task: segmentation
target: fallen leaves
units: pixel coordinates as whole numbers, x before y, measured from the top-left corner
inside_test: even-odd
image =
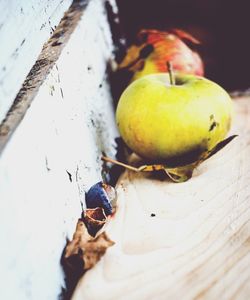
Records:
[[[109,239],[109,238],[105,232],[103,232],[96,237],[92,237],[88,232],[87,228],[83,220],[79,219],[77,223],[76,229],[72,240],[67,245],[65,250],[64,257],[65,263],[69,265],[73,270],[75,267],[75,261],[79,264],[77,268],[81,267],[83,272],[92,268],[100,259],[105,253],[107,249],[115,243]]]
[[[98,207],[94,209],[87,209],[82,213],[82,217],[78,219],[74,235],[71,241],[67,241],[67,244],[62,254],[61,263],[64,271],[66,288],[62,288],[62,293],[63,299],[70,299],[74,289],[80,277],[84,275],[85,272],[95,266],[95,265],[105,253],[107,249],[115,243],[109,238],[105,232],[100,232],[100,229],[104,226],[107,221],[107,218],[104,212],[103,208]]]
[[[95,237],[98,231],[105,225],[107,221],[107,217],[105,213],[103,208],[99,207],[92,209],[87,209],[83,211],[82,215],[82,219],[83,219],[89,234],[94,237]]]
[[[101,160],[119,165],[130,170],[137,172],[148,172],[161,171],[161,170],[165,171],[166,175],[173,181],[178,183],[186,181],[192,177],[194,169],[198,167],[201,163],[208,159],[222,149],[234,139],[238,135],[233,135],[218,143],[215,147],[208,151],[205,151],[199,158],[199,159],[189,164],[172,168],[164,164],[159,164],[143,165],[139,167],[135,167],[118,161],[112,159],[108,157],[103,156]]]
[[[63,290],[64,298],[66,299],[70,299],[72,293],[80,277],[83,276],[86,271],[94,267],[95,265],[105,253],[108,248],[115,244],[107,235],[104,231],[100,233],[100,231],[107,222],[107,217],[102,207],[96,207],[98,208],[84,210],[80,219],[78,219],[75,231],[72,240],[68,241],[62,255],[61,262],[65,275],[65,279],[66,289]]]

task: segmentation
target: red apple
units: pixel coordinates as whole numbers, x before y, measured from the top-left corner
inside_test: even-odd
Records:
[[[139,32],[137,38],[137,45],[132,45],[128,50],[125,58],[119,66],[119,69],[126,69],[134,73],[133,74],[132,81],[145,75],[162,72],[167,72],[167,67],[166,62],[171,61],[174,70],[182,73],[203,76],[204,74],[204,68],[203,63],[199,54],[191,49],[187,44],[199,44],[199,41],[186,32],[178,29],[174,29],[167,31],[162,31],[150,29],[146,29]]]

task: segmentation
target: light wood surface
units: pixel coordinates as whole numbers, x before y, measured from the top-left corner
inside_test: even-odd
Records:
[[[116,244],[108,250],[99,263],[80,280],[73,296],[73,300],[118,299],[250,299],[250,147],[250,99],[235,99],[235,116],[232,134],[239,134],[239,136],[213,157],[204,163],[196,170],[192,179],[184,183],[173,183],[167,180],[161,181],[153,178],[146,174],[138,174],[127,170],[123,175],[118,184],[118,210],[113,220],[108,224],[106,231]]]

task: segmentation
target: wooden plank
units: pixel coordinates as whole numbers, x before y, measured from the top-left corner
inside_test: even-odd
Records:
[[[22,0],[18,1],[14,0],[0,1],[0,84],[0,122],[3,120],[6,113],[12,104],[18,91],[42,49],[44,43],[51,35],[57,26],[63,16],[64,12],[68,9],[73,0],[53,0],[55,1],[47,0],[43,1],[31,0],[32,1]]]
[[[103,151],[114,157],[116,150],[116,144],[114,140],[117,136],[114,117],[113,102],[108,81],[107,61],[113,57],[113,43],[103,1],[92,0],[81,15],[81,8],[70,11],[59,30],[65,30],[61,38],[52,40],[51,43],[63,43],[62,47],[58,46],[46,48],[46,57],[49,63],[43,68],[34,70],[34,77],[26,91],[22,90],[21,96],[6,125],[15,125],[20,113],[23,118],[10,138],[0,156],[0,230],[1,243],[0,252],[0,299],[37,300],[57,300],[65,285],[60,259],[66,243],[66,238],[70,238],[74,231],[76,221],[81,214],[86,192],[90,186],[102,179],[102,162],[100,158]],[[30,106],[25,115],[22,106]],[[68,21],[69,27],[65,26]]]
[[[110,248],[98,264],[81,279],[74,293],[73,300],[88,299],[236,299],[249,299],[250,291],[250,204],[250,98],[244,99],[235,99],[235,109],[236,113],[232,133],[240,134],[234,141],[199,167],[196,171],[193,178],[187,182],[176,184],[167,180],[163,181],[153,178],[149,175],[133,173],[127,170],[117,184],[118,194],[118,210],[114,218],[110,222],[106,230],[110,237],[116,244]]]
[[[5,118],[0,125],[0,155],[9,139],[21,121],[36,95],[41,85],[43,84],[46,77],[55,64],[72,33],[75,29],[83,13],[86,4],[77,2],[76,0],[65,14],[63,18],[51,37],[44,45],[43,49],[39,55],[37,60],[24,82]]]

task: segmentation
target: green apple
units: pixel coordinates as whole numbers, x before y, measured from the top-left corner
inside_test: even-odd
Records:
[[[216,83],[202,77],[191,75],[177,74],[175,78],[175,84],[170,84],[169,73],[158,73],[143,77],[135,81],[128,86],[121,96],[117,107],[116,118],[119,131],[126,144],[136,153],[140,156],[152,162],[162,162],[174,167],[188,164],[198,160],[203,153],[210,150],[218,143],[224,139],[230,127],[232,115],[232,102],[230,97],[226,91]]]

